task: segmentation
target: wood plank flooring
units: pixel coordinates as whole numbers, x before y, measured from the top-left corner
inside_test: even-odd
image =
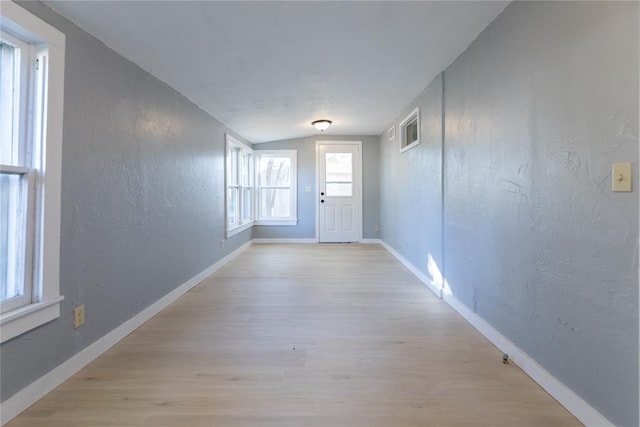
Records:
[[[444,426],[572,426],[581,424],[514,364],[504,365],[497,349],[378,245],[262,245],[250,248],[8,424],[12,427],[127,426]]]

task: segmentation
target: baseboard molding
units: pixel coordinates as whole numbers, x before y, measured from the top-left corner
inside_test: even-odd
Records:
[[[251,241],[256,244],[312,244],[319,243],[317,239],[313,238],[256,238]],[[364,244],[381,244],[380,239],[372,238],[364,238],[357,243]]]
[[[485,320],[452,295],[445,293],[434,287],[428,277],[420,271],[392,248],[385,241],[380,241],[381,245],[395,257],[419,279],[453,308],[466,320],[502,352],[508,354],[510,359],[580,421],[587,426],[600,427],[609,427],[615,425],[543,367],[530,356],[502,334]]]
[[[409,270],[422,282],[429,287],[429,288],[438,298],[442,298],[442,290],[436,286],[432,282],[427,275],[422,272],[385,242],[383,240],[379,240],[378,244],[379,243]]]
[[[502,352],[508,354],[510,359],[580,421],[587,426],[595,426],[602,427],[615,426],[611,422],[543,367],[530,356],[454,296],[445,294],[443,299]]]
[[[309,244],[318,243],[315,238],[255,238],[252,242],[256,244],[276,244],[274,243],[283,244]]]
[[[5,425],[14,418],[80,370],[176,300],[185,293],[207,278],[250,246],[253,241],[249,241],[210,267],[195,276],[154,303],[61,364],[18,392],[14,395],[1,403],[0,420],[1,425]]]
[[[359,243],[364,244],[381,244],[381,240],[377,238],[364,238],[360,240]]]

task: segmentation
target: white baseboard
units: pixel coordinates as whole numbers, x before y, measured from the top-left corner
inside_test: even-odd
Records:
[[[136,329],[157,314],[184,294],[204,280],[252,245],[252,240],[245,244],[210,267],[198,274],[113,330],[38,379],[1,403],[0,420],[1,425],[6,424],[26,409],[80,370]]]
[[[313,238],[256,238],[251,241],[256,244],[310,244],[319,243],[317,239]],[[381,243],[380,239],[368,238],[363,238],[357,243],[366,244],[379,244]]]
[[[481,317],[470,309],[454,296],[444,293],[433,286],[427,276],[421,272],[383,241],[379,243],[384,247],[419,279],[453,308],[502,352],[508,354],[510,359],[580,421],[587,426],[600,427],[608,427],[615,425],[553,375]]]
[[[379,243],[388,251],[399,261],[416,276],[419,280],[429,287],[429,289],[435,293],[438,298],[442,298],[442,289],[438,288],[428,277],[427,275],[422,272],[385,242],[383,240],[379,240]]]
[[[360,240],[359,243],[364,244],[381,244],[381,240],[376,238],[364,238]]]
[[[252,242],[256,244],[270,244],[274,243],[283,244],[307,244],[318,243],[315,238],[255,238]]]
[[[509,358],[579,420],[587,426],[607,427],[615,425],[606,418],[537,362],[530,356],[454,296],[445,294],[443,299],[502,352],[508,354]]]

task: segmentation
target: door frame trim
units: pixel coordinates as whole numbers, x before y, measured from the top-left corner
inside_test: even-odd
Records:
[[[315,145],[315,155],[316,159],[315,170],[315,192],[316,220],[315,241],[319,244],[320,217],[319,213],[320,209],[320,205],[319,201],[320,197],[319,192],[319,165],[320,161],[319,156],[319,145],[353,145],[357,146],[359,150],[358,163],[359,175],[358,194],[357,201],[359,212],[358,211],[359,223],[359,232],[358,242],[362,242],[364,234],[364,206],[363,183],[363,157],[362,140],[316,140]]]

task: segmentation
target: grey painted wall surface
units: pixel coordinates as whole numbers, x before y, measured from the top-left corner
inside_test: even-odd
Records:
[[[381,238],[433,281],[442,271],[442,119],[442,78],[438,77],[393,121],[396,126],[396,138],[389,140],[387,131],[380,136],[381,211]],[[416,106],[420,107],[420,126],[421,144],[400,154],[400,133],[397,124],[405,118]],[[428,260],[430,256],[433,261],[430,268]]]
[[[445,109],[446,113],[445,276],[456,296],[617,425],[638,426],[638,186],[633,193],[611,193],[611,163],[631,160],[638,168],[638,3],[574,2],[528,3],[513,3],[445,72]]]
[[[79,29],[38,2],[29,2],[22,5],[66,34],[66,60],[62,182],[61,293],[64,297],[60,318],[1,345],[1,397],[3,401],[209,266],[250,239],[250,230],[226,241],[224,253],[219,242],[224,236],[224,135],[227,129],[176,92]],[[86,324],[77,330],[72,328],[72,307],[86,304]]]
[[[634,182],[638,179],[638,3],[606,2],[518,2],[512,3],[444,73],[445,112],[444,167],[444,273],[453,295],[499,330],[616,425],[638,426],[638,186],[633,193],[611,193],[611,162],[634,161]],[[424,226],[409,222],[409,214],[422,215],[426,223],[435,212],[424,200],[394,194],[423,175],[426,164],[436,164],[437,149],[428,160],[411,151],[400,155],[381,135],[381,202],[383,239],[424,272],[425,245],[438,246],[432,241],[414,245],[411,238],[418,233],[425,240]],[[439,111],[435,108],[424,113],[421,119],[439,121]],[[417,101],[429,102],[429,88]],[[434,193],[420,196],[438,201]],[[429,135],[423,124],[422,135]]]
[[[377,136],[333,136],[318,135],[310,137],[256,144],[254,146],[254,150],[293,149],[297,150],[298,174],[298,226],[253,226],[253,238],[315,238],[316,228],[316,160],[315,147],[316,141],[327,140],[362,141],[363,159],[363,229],[365,238],[378,238],[379,233],[375,231],[375,225],[379,224],[379,142]],[[311,186],[312,192],[305,192],[305,186]]]

